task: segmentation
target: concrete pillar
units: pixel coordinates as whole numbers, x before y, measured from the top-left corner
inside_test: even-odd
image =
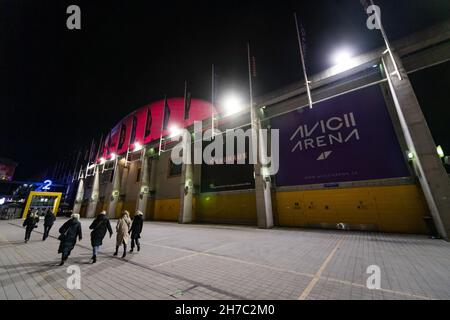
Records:
[[[193,164],[184,164],[181,178],[180,187],[180,206],[179,223],[191,223],[193,218],[192,206],[193,202]]]
[[[99,186],[100,188],[99,178],[100,172],[99,174],[99,170],[96,166],[93,182],[92,188],[92,192],[90,197],[86,215],[87,218],[91,218],[94,217],[96,212],[99,200]]]
[[[84,196],[84,178],[80,178],[78,183],[78,187],[74,205],[73,209],[73,213],[75,214],[79,214],[82,204]]]
[[[255,188],[256,201],[257,219],[257,227],[266,229],[274,227],[273,219],[271,189],[271,180],[270,175],[264,173],[263,167],[260,160],[260,156],[265,150],[264,140],[262,141],[260,132],[261,126],[260,120],[254,106],[251,109],[251,128],[254,133],[253,138],[257,145],[257,162],[254,166]]]
[[[119,163],[119,160],[116,160],[112,185],[112,189],[111,194],[109,201],[108,212],[108,217],[111,218],[115,218],[115,216],[116,210],[120,195],[120,188],[121,184],[122,172],[121,167]]]
[[[146,215],[147,206],[150,192],[149,184],[150,186],[150,172],[152,164],[151,159],[146,156],[146,148],[143,151],[143,156],[141,166],[141,172],[140,183],[139,196],[137,201],[136,210],[143,212],[145,217]]]
[[[192,214],[193,192],[193,169],[191,149],[191,142],[190,133],[186,130],[184,130],[183,137],[183,159],[182,172],[180,182],[180,208],[178,220],[179,223],[192,223]]]
[[[149,186],[150,194],[154,194],[156,190],[156,178],[157,172],[158,158],[152,158],[151,161],[151,170],[150,175]]]
[[[394,69],[392,61],[388,56],[384,56],[382,60],[387,76],[391,92],[409,151],[413,153],[415,157],[413,161],[416,172],[438,232],[444,239],[448,240],[450,232],[450,180],[437,153],[435,143],[409,79],[401,62],[400,58],[396,56],[397,63],[403,78],[401,81],[396,75],[391,75]]]
[[[151,158],[150,170],[149,189],[149,202],[147,205],[146,214],[146,218],[152,220],[154,219],[155,204],[156,184],[156,179],[158,162],[158,158]]]

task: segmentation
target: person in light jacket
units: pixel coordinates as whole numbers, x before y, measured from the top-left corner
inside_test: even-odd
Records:
[[[124,249],[123,253],[122,258],[126,258],[126,253],[127,245],[129,237],[129,231],[131,224],[131,219],[130,219],[128,211],[124,210],[116,225],[116,250],[113,256],[117,256],[119,247],[121,245],[123,245],[123,249]]]
[[[75,245],[77,241],[77,236],[80,242],[82,239],[82,231],[81,224],[79,220],[80,216],[79,214],[72,214],[70,219],[63,224],[59,230],[60,235],[57,239],[61,241],[58,249],[58,253],[62,253],[60,266],[64,265],[65,262],[69,256]]]
[[[44,219],[44,230],[43,239],[41,240],[45,241],[46,240],[53,225],[56,219],[55,215],[53,213],[50,209],[47,209]]]
[[[99,249],[105,236],[108,230],[111,239],[113,233],[109,219],[106,215],[106,211],[102,211],[96,218],[88,228],[92,230],[91,235],[91,243],[93,250],[92,263],[96,263],[97,255]]]
[[[140,242],[139,242],[141,231],[142,233],[143,225],[143,214],[141,211],[137,211],[133,219],[131,227],[129,232],[131,235],[131,248],[130,252],[131,254],[134,250],[135,244],[137,245],[137,250],[139,253],[140,249]]]
[[[36,212],[33,212],[29,213],[23,223],[23,227],[27,228],[26,229],[25,236],[25,242],[26,244],[29,240],[31,236],[32,231],[36,228],[39,222],[39,216]]]

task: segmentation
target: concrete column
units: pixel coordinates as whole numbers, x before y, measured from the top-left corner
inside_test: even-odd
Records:
[[[120,191],[122,172],[121,167],[119,163],[119,160],[117,160],[115,165],[114,174],[113,178],[111,195],[109,200],[108,213],[108,217],[111,218],[115,218],[115,214],[120,195]]]
[[[139,195],[136,207],[138,211],[144,212],[144,218],[146,215],[147,205],[150,192],[150,187],[149,189],[150,181],[150,172],[152,164],[151,159],[146,156],[146,149],[143,150],[143,156],[141,166],[141,171],[140,184]]]
[[[156,190],[156,178],[157,172],[158,158],[152,158],[151,161],[151,170],[149,182],[149,186],[150,194],[154,194]]]
[[[265,149],[264,141],[262,141],[260,133],[261,123],[254,106],[251,109],[251,129],[254,130],[253,139],[256,143],[257,147],[257,162],[254,166],[255,188],[256,201],[257,219],[257,227],[266,229],[274,227],[273,220],[271,189],[271,180],[270,175],[263,174],[264,170],[260,160],[260,156]]]
[[[84,178],[80,178],[79,180],[77,192],[73,209],[73,213],[75,214],[79,214],[83,200],[84,196]]]
[[[391,92],[409,151],[414,154],[414,167],[426,199],[435,224],[439,234],[448,241],[450,232],[450,180],[437,153],[436,145],[426,121],[412,86],[399,57],[396,54],[396,60],[403,78],[401,81],[396,75],[392,75],[394,68],[391,60],[387,55],[382,58],[387,76]]]
[[[92,191],[89,202],[86,215],[87,218],[91,218],[94,217],[96,212],[99,200],[99,185],[100,187],[99,179],[99,175],[100,175],[98,167],[96,167],[95,170],[94,178],[93,180]]]
[[[180,223],[192,223],[192,214],[193,192],[193,169],[191,149],[191,144],[190,133],[185,129],[183,136],[183,159],[182,172],[180,182],[180,209],[178,221]]]
[[[158,162],[158,158],[153,158],[149,159],[151,161],[150,168],[149,189],[149,202],[147,205],[146,214],[146,218],[152,220],[154,219],[155,204],[156,184],[156,179]]]

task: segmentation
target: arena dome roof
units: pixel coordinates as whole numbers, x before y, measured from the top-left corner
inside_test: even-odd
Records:
[[[121,155],[125,153],[137,143],[144,145],[156,140],[160,138],[164,112],[164,105],[166,100],[162,99],[146,105],[129,114],[116,124],[108,134],[105,140],[102,156],[107,159],[113,154]],[[205,119],[211,117],[211,103],[200,99],[190,99],[190,106],[187,119],[184,119],[184,97],[167,98],[168,115],[167,129],[163,131],[163,136],[167,136],[170,134],[169,129],[173,127],[181,128],[185,128],[191,125],[196,121],[200,121]]]

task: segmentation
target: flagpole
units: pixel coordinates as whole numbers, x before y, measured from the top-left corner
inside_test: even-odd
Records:
[[[309,104],[310,109],[312,109],[313,104],[312,99],[310,88],[310,84],[308,79],[305,61],[304,56],[304,52],[300,34],[296,12],[294,12],[295,23],[296,27],[298,42],[299,47],[304,77],[306,85],[307,93]]]
[[[252,125],[254,120],[253,107],[253,89],[252,78],[251,65],[250,46],[249,42],[247,43],[248,59],[248,68],[249,86],[249,90],[250,108],[250,113]]]
[[[392,61],[395,71],[391,74],[393,75],[397,75],[400,81],[401,79],[402,81],[402,77],[398,68],[397,62],[394,56],[391,48],[389,39],[388,38],[382,23],[381,19],[375,12],[376,18],[376,20],[379,24],[380,30],[387,49],[384,53],[388,52]],[[375,6],[373,0],[369,0],[372,6]]]
[[[72,183],[74,180],[74,178],[76,174],[77,170],[78,162],[81,155],[81,153],[79,149],[78,152],[76,159],[74,168],[74,172],[72,176]]]
[[[99,143],[98,149],[96,154],[96,158],[94,163],[96,164],[101,154],[102,151],[103,153],[103,150],[101,150],[103,142],[103,133],[101,133],[101,137]],[[94,170],[94,173],[99,170],[97,164]]]
[[[163,135],[163,131],[165,115],[165,108],[167,96],[166,95],[164,99],[163,112],[162,116],[161,129],[159,145],[158,156],[162,155],[161,154],[162,142]]]
[[[214,101],[215,97],[214,90],[215,92],[214,75],[214,64],[212,64],[212,73],[211,94],[211,124],[212,134],[212,138],[214,138]]]
[[[184,96],[184,108],[183,121],[186,120],[186,113],[187,109],[186,111],[187,94],[187,81],[185,80]]]
[[[91,144],[89,151],[89,155],[88,156],[86,168],[85,177],[87,177],[89,167],[91,158],[92,149],[95,142],[93,138]]]
[[[99,147],[97,151],[96,160],[98,160],[98,159],[103,151],[104,150],[101,150],[103,142],[103,134],[102,132],[99,144]]]

